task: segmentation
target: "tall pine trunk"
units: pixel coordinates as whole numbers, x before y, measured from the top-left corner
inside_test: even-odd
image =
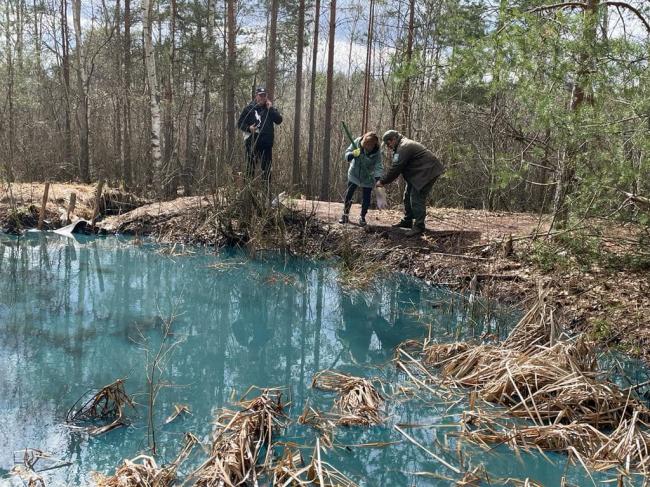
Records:
[[[225,75],[225,90],[226,94],[225,105],[226,120],[225,118],[226,146],[226,156],[227,160],[231,160],[234,154],[235,134],[235,86],[236,54],[236,19],[235,15],[236,7],[236,0],[227,0],[226,24],[227,56],[227,69]]]
[[[327,72],[327,80],[325,106],[325,120],[323,144],[322,165],[320,195],[320,200],[329,200],[330,185],[329,187],[330,171],[331,132],[332,128],[331,124],[332,114],[333,90],[334,52],[336,28],[336,0],[331,0],[330,5],[329,34],[328,59]]]
[[[406,72],[407,72],[406,76],[403,82],[402,91],[402,115],[401,132],[410,137],[410,77],[413,52],[414,26],[415,0],[410,0],[409,5],[409,20],[407,34],[407,43],[405,55]]]
[[[123,130],[122,155],[122,178],[124,187],[128,188],[132,185],[133,179],[133,173],[131,159],[131,118],[130,114],[131,110],[130,96],[131,80],[131,35],[130,31],[131,21],[131,13],[130,6],[131,0],[124,0],[124,25],[123,48],[123,61],[124,65],[123,82],[123,122],[122,126]]]
[[[372,75],[372,56],[373,48],[374,26],[374,22],[375,0],[370,0],[369,9],[367,43],[367,47],[364,74],[364,82],[363,103],[362,114],[361,133],[366,133],[368,130],[370,110],[370,95]]]
[[[71,96],[70,75],[69,34],[67,12],[67,0],[61,0],[60,6],[61,24],[61,48],[62,70],[62,81],[64,92],[64,161],[66,168],[72,166],[72,146],[71,109],[70,94]]]
[[[267,57],[267,75],[266,88],[270,98],[272,101],[275,94],[276,65],[277,35],[277,22],[279,6],[279,0],[271,0],[270,24],[269,31],[269,37]]]
[[[90,183],[89,131],[88,110],[88,79],[83,52],[81,24],[81,0],[73,0],[73,19],[75,34],[75,54],[78,104],[77,111],[77,122],[79,130],[79,157],[78,164],[80,180],[85,183]]]
[[[297,188],[300,184],[300,137],[302,114],[303,71],[304,32],[305,22],[305,0],[299,0],[298,23],[297,55],[296,60],[296,87],[293,144],[292,187]]]
[[[306,189],[307,193],[311,196],[314,190],[313,179],[315,132],[315,110],[317,67],[318,46],[319,36],[320,8],[320,0],[316,0],[315,4],[314,21],[314,30],[312,54],[311,80],[310,89],[309,116],[309,128],[307,154],[306,174],[307,178]]]

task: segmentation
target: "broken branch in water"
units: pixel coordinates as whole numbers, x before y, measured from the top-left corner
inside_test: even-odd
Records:
[[[124,386],[125,379],[119,379],[114,382],[102,388],[89,398],[87,393],[80,397],[67,412],[66,417],[66,423],[82,429],[88,433],[94,436],[105,433],[115,428],[126,425],[124,414],[125,407],[129,406],[135,410],[135,405],[133,401],[126,392]],[[98,426],[94,424],[86,425],[83,423],[96,422],[104,420],[105,424]]]

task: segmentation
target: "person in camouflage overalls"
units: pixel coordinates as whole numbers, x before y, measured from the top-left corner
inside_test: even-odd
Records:
[[[444,171],[443,164],[436,158],[432,152],[421,144],[405,137],[395,130],[389,130],[383,135],[382,139],[387,148],[392,152],[392,163],[386,174],[376,183],[377,188],[392,183],[401,174],[406,182],[406,187],[403,198],[404,206],[404,216],[401,221],[392,226],[411,229],[407,232],[407,236],[416,236],[421,234],[425,231],[426,200],[432,189],[434,183]]]
[[[349,213],[352,203],[353,196],[357,188],[361,187],[363,191],[362,205],[359,224],[364,227],[367,223],[365,218],[370,205],[372,188],[383,173],[383,169],[378,136],[373,132],[369,132],[364,135],[355,139],[353,143],[346,149],[345,156],[346,161],[350,163],[348,171],[348,184],[344,200],[344,211],[339,221],[342,224],[349,223]]]

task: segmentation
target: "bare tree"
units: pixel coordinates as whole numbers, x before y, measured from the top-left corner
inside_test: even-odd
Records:
[[[302,114],[303,70],[304,34],[305,24],[305,0],[299,0],[298,21],[297,56],[296,57],[296,84],[293,144],[292,184],[294,188],[300,186],[300,137]]]
[[[77,113],[77,123],[79,130],[79,157],[78,161],[79,177],[82,182],[89,183],[90,179],[89,129],[88,120],[88,76],[83,49],[81,23],[81,0],[72,0],[73,12],[73,21],[75,33],[75,67],[77,83],[77,96],[78,100]]]
[[[60,6],[61,26],[61,48],[62,80],[64,95],[64,164],[67,168],[72,165],[72,140],[71,117],[71,107],[70,96],[71,92],[70,77],[69,33],[67,15],[67,0],[61,0]]]
[[[328,200],[330,192],[329,180],[330,176],[330,150],[332,123],[331,124],[332,114],[333,88],[334,80],[333,74],[334,68],[334,54],[336,27],[336,0],[330,0],[329,34],[328,58],[326,87],[325,110],[325,121],[323,143],[322,165],[320,195],[320,200]]]
[[[14,98],[14,62],[12,54],[13,50],[11,34],[13,29],[11,27],[12,23],[10,10],[8,6],[5,9],[6,16],[4,28],[5,34],[5,57],[7,65],[6,87],[8,118],[7,123],[8,127],[4,129],[4,123],[0,122],[0,127],[6,132],[7,152],[3,165],[6,179],[10,182],[14,181],[13,165],[15,141]]]
[[[226,117],[225,121],[226,141],[226,153],[227,157],[232,157],[233,151],[233,145],[235,141],[235,83],[234,79],[237,60],[236,41],[237,28],[235,15],[236,7],[236,0],[226,0],[227,10],[226,16],[227,46],[227,67],[224,78],[225,84],[225,109]]]
[[[307,153],[307,163],[306,172],[307,178],[306,189],[307,193],[311,195],[313,191],[313,169],[315,137],[315,110],[317,65],[320,17],[320,0],[316,0],[314,9],[314,29],[312,55],[311,80],[310,89],[309,116],[308,142]]]
[[[267,58],[267,73],[266,88],[272,100],[274,99],[275,91],[275,85],[277,73],[276,58],[277,60],[277,23],[279,7],[279,0],[271,0],[270,24],[269,31],[269,36]]]
[[[370,0],[369,9],[367,43],[366,58],[364,74],[364,84],[363,101],[362,116],[361,133],[366,133],[368,130],[370,106],[370,95],[372,75],[372,62],[373,44],[374,24],[375,0]]]
[[[409,19],[407,31],[407,42],[404,60],[406,71],[406,75],[403,81],[402,92],[402,115],[401,132],[409,136],[410,136],[410,77],[413,53],[414,29],[415,0],[409,0]]]
[[[133,180],[131,158],[131,98],[130,94],[131,82],[131,12],[130,8],[131,0],[124,0],[124,24],[123,47],[123,125],[123,136],[121,160],[122,164],[122,178],[125,188],[129,188]]]
[[[175,196],[178,180],[176,162],[176,148],[174,114],[175,95],[174,97],[175,79],[174,72],[176,52],[175,46],[176,42],[176,21],[177,13],[176,0],[170,0],[169,33],[170,38],[168,54],[168,66],[166,80],[164,84],[164,141],[163,164],[164,169],[163,184],[163,190],[166,196]]]

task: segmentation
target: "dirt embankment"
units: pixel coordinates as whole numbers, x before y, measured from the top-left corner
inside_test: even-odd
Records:
[[[149,202],[134,195],[115,188],[104,186],[97,199],[97,186],[83,184],[69,183],[51,183],[49,186],[44,218],[44,229],[58,228],[65,224],[73,193],[75,203],[70,218],[71,222],[80,219],[89,220],[93,218],[98,203],[98,216],[122,214]],[[45,183],[14,183],[0,185],[0,229],[8,233],[18,233],[24,229],[35,228],[38,223],[45,187]]]
[[[156,236],[160,241],[216,245],[241,244],[252,252],[261,248],[280,248],[295,253],[313,256],[338,255],[350,271],[362,276],[379,269],[389,269],[413,275],[431,284],[444,285],[490,298],[520,303],[535,295],[540,284],[550,290],[550,298],[557,311],[557,318],[566,326],[589,333],[595,339],[650,359],[650,313],[650,273],[645,266],[602,265],[602,259],[587,259],[585,254],[623,255],[628,249],[619,242],[636,241],[638,230],[593,222],[599,231],[611,234],[588,252],[574,248],[572,253],[547,243],[548,222],[537,215],[469,210],[431,208],[428,212],[426,233],[418,238],[407,238],[402,230],[390,227],[402,216],[398,210],[371,210],[366,228],[356,224],[340,225],[337,221],[342,211],[342,204],[302,200],[284,201],[288,211],[275,212],[243,229],[235,221],[237,216],[227,208],[217,208],[212,198],[196,196],[144,205],[125,213],[123,207],[102,210],[123,213],[105,217],[97,225],[104,231]],[[77,193],[77,215],[90,219],[94,210],[94,187],[82,185],[52,185],[47,215],[54,226],[72,191]],[[5,222],[14,208],[40,207],[43,185],[13,185],[13,206],[5,193],[0,192],[0,223]],[[144,202],[121,195],[110,201],[128,200],[134,207]],[[359,208],[354,205],[350,221],[356,222]],[[571,245],[571,233],[557,236]]]

